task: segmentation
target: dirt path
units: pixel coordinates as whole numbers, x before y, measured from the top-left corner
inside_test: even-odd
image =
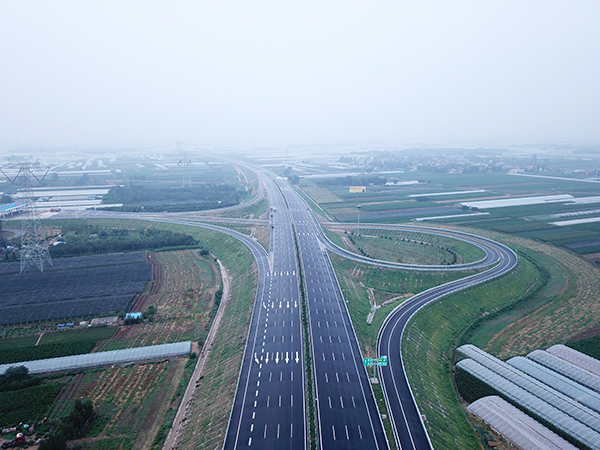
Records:
[[[170,429],[162,449],[165,450],[173,450],[178,448],[178,438],[182,435],[188,420],[188,412],[195,401],[195,392],[203,375],[204,365],[213,346],[215,338],[223,317],[226,306],[230,298],[230,291],[231,278],[225,266],[218,259],[218,263],[221,271],[223,284],[223,294],[222,299],[207,337],[205,343],[199,356],[197,364],[193,372],[177,413],[173,422],[173,427]]]

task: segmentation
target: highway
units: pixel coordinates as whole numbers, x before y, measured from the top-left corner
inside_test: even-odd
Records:
[[[325,247],[322,242],[320,225],[304,200],[284,181],[278,180],[278,184],[288,204],[296,233],[304,276],[310,333],[320,447],[324,449],[387,449],[388,445],[367,374],[362,363],[362,357],[347,308]]]
[[[269,179],[265,181],[269,192],[271,224],[271,233],[269,257],[271,266],[264,280],[264,290],[257,296],[238,386],[225,440],[224,449],[252,448],[267,449],[305,449],[306,441],[305,384],[300,305],[298,295],[298,274],[292,230],[284,199]]]

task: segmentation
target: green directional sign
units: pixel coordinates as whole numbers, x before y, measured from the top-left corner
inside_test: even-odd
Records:
[[[374,359],[372,358],[363,358],[363,365],[366,366],[373,366],[374,364]]]
[[[378,358],[376,363],[377,363],[378,366],[386,366],[389,364],[387,364],[388,362],[387,355],[383,355]]]

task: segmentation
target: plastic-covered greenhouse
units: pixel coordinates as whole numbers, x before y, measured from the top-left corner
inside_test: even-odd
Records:
[[[577,382],[595,391],[600,393],[600,376],[594,374],[548,352],[540,350],[535,350],[527,355],[527,358],[532,360]]]
[[[547,352],[556,356],[573,364],[597,375],[600,376],[600,361],[578,351],[564,345],[558,344],[547,349]]]
[[[188,355],[191,351],[191,341],[158,345],[110,351],[54,358],[0,365],[0,374],[3,374],[9,367],[16,366],[26,366],[31,374],[53,372],[77,369],[82,369],[99,366],[118,364],[122,364],[139,361],[172,357]]]
[[[530,393],[471,359],[466,359],[457,363],[457,367],[462,369],[489,385],[508,399],[521,406],[535,416],[540,418],[560,430],[571,436],[578,441],[592,449],[596,450],[600,450],[600,433],[576,420],[553,406]]]
[[[548,385],[586,406],[600,413],[600,394],[562,375],[534,362],[524,357],[519,356],[508,359],[507,364],[512,366]]]
[[[583,405],[543,383],[495,357],[476,347],[470,344],[461,346],[457,350],[493,372],[533,395],[553,406],[580,422],[595,430],[600,430],[600,415],[595,411]]]
[[[489,396],[479,399],[467,407],[469,411],[491,426],[496,431],[521,449],[526,450],[577,450],[577,448],[538,422],[498,396]]]

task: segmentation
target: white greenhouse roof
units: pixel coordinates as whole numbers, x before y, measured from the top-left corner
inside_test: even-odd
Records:
[[[576,350],[564,345],[558,344],[547,349],[547,352],[552,354],[575,365],[595,374],[600,376],[600,361]]]
[[[471,359],[466,359],[457,363],[457,367],[461,368],[485,383],[513,402],[520,405],[532,414],[547,422],[558,429],[572,436],[573,438],[594,450],[600,450],[600,433],[576,420],[550,404],[544,401]]]
[[[600,413],[600,395],[592,390],[572,380],[537,363],[524,357],[518,356],[508,360],[507,363],[531,376],[586,406]]]
[[[489,396],[479,399],[467,407],[469,411],[491,426],[496,431],[519,448],[525,450],[577,450],[577,448],[538,422],[498,396]]]
[[[3,374],[9,367],[16,366],[26,366],[31,374],[44,373],[87,368],[99,366],[118,364],[122,364],[139,361],[188,355],[191,351],[191,341],[125,349],[62,357],[30,361],[0,365],[0,374]]]
[[[557,195],[540,196],[526,197],[518,197],[502,199],[462,202],[458,203],[462,206],[466,206],[471,208],[486,209],[505,207],[532,205],[571,201],[575,198],[569,194],[561,194]]]
[[[600,415],[595,411],[581,404],[575,400],[530,376],[516,368],[489,354],[473,345],[468,344],[460,347],[457,350],[496,374],[500,376],[522,389],[533,395],[594,430],[600,430]]]
[[[532,360],[581,384],[595,391],[600,393],[600,376],[573,364],[548,352],[540,350],[535,350],[527,355],[527,358]]]

